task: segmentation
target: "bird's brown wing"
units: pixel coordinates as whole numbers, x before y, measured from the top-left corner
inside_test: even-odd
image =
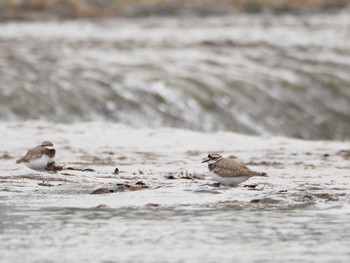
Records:
[[[27,162],[32,159],[40,158],[42,156],[43,152],[41,146],[39,145],[27,151],[26,155],[15,162],[18,163]]]
[[[224,177],[233,177],[246,176],[248,177],[261,175],[259,173],[251,170],[247,167],[238,161],[231,159],[223,159],[219,161],[213,166],[212,172],[219,174]]]

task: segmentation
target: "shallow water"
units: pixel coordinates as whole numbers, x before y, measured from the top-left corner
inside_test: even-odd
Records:
[[[15,23],[0,23],[0,120],[15,120],[38,119],[63,122],[94,120],[110,120],[140,127],[156,127],[167,126],[208,131],[227,130],[249,134],[270,135],[281,135],[311,139],[350,139],[350,50],[349,39],[350,15],[348,11],[332,15],[290,16],[261,16],[238,15],[229,17],[185,18],[179,20],[172,18],[152,18],[148,19]]]
[[[1,262],[185,262],[282,262],[343,262],[348,262],[350,255],[348,248],[350,244],[349,155],[350,144],[346,142],[310,142],[277,137],[254,137],[228,132],[206,133],[167,128],[151,129],[136,129],[129,126],[102,122],[80,123],[70,125],[41,122],[3,122],[0,126],[3,149],[0,153],[0,232]],[[268,173],[270,177],[249,179],[246,184],[258,184],[255,190],[242,186],[234,188],[213,186],[205,165],[201,164],[202,158],[210,151],[220,152],[226,156],[235,156],[252,169]],[[23,155],[27,149],[47,139],[55,143],[57,154],[56,161],[77,168],[91,168],[96,172],[87,172],[66,170],[53,174],[32,171],[21,165],[15,165],[15,160]],[[137,191],[127,191],[96,195],[89,194],[99,188],[117,189],[116,183],[133,184],[140,180],[150,187]],[[43,180],[50,182],[51,187],[37,185]],[[119,175],[112,174],[116,166],[120,171]],[[176,179],[168,179],[170,174]]]
[[[229,209],[212,209],[208,210],[194,209],[160,208],[153,209],[141,208],[130,208],[99,210],[95,209],[63,208],[36,209],[20,208],[5,208],[6,215],[4,225],[7,230],[1,230],[1,245],[6,251],[1,260],[12,262],[78,262],[165,262],[182,262],[186,261],[203,262],[268,262],[290,262],[329,262],[346,262],[350,258],[348,247],[350,238],[348,228],[350,215],[336,212],[337,208],[325,211],[316,210],[270,211],[263,210],[253,211]]]

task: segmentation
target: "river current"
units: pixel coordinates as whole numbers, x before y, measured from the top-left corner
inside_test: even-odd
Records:
[[[279,135],[309,139],[350,139],[350,14],[346,11],[334,15],[316,14],[305,16],[238,15],[227,17],[115,19],[107,20],[85,20],[53,22],[10,22],[0,24],[0,119],[14,121],[31,119],[64,122],[106,120],[141,127],[169,127],[193,129],[201,131],[215,131],[224,130],[257,135]]]

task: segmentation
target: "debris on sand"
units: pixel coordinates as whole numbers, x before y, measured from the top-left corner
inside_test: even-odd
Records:
[[[245,188],[248,188],[248,190],[261,191],[263,191],[265,187],[266,184],[265,183],[262,187],[258,188],[256,187],[260,184],[251,184],[247,185],[244,185]]]
[[[244,185],[245,188],[256,189],[256,186],[257,188],[258,184],[250,184],[248,185]]]
[[[38,183],[39,186],[52,187],[55,185],[49,183],[45,181],[41,182],[43,183]]]
[[[165,178],[170,180],[179,179],[183,179],[192,180],[196,179],[203,180],[204,178],[203,176],[198,174],[195,172],[189,172],[186,170],[187,171],[182,171],[177,175],[173,173],[167,173],[165,176]]]
[[[45,169],[46,171],[50,171],[54,172],[63,170],[64,168],[64,164],[63,166],[59,165],[55,165],[57,164],[54,162],[49,162],[46,167]]]
[[[81,169],[72,167],[66,167],[68,168],[63,168],[63,170],[71,170],[75,171],[90,172],[96,172],[94,169],[88,168]]]
[[[184,173],[184,171],[181,171],[180,175],[180,179],[190,179],[188,180],[198,179],[202,180],[203,178],[203,176],[199,175],[195,172],[188,172],[187,169]]]
[[[45,169],[45,171],[54,172],[65,170],[70,170],[86,172],[95,172],[95,170],[90,168],[86,168],[82,169],[71,167],[66,167],[65,168],[66,164],[62,165],[57,165],[54,161],[49,163],[48,163]]]
[[[144,187],[141,185],[136,185],[132,186],[129,186],[128,189],[130,191],[138,191],[142,189]]]
[[[107,188],[100,188],[96,190],[95,189],[92,193],[91,191],[91,194],[104,194],[109,193],[109,189]]]
[[[130,191],[137,191],[141,190],[145,188],[150,188],[146,184],[141,181],[139,181],[134,184],[135,185],[125,184],[121,183],[112,188],[100,188],[96,190],[95,190],[90,194],[102,194],[119,192]]]

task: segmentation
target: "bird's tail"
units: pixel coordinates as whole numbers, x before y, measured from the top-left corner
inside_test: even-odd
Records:
[[[18,160],[17,159],[16,164],[21,163],[23,162],[23,158],[22,158]]]

